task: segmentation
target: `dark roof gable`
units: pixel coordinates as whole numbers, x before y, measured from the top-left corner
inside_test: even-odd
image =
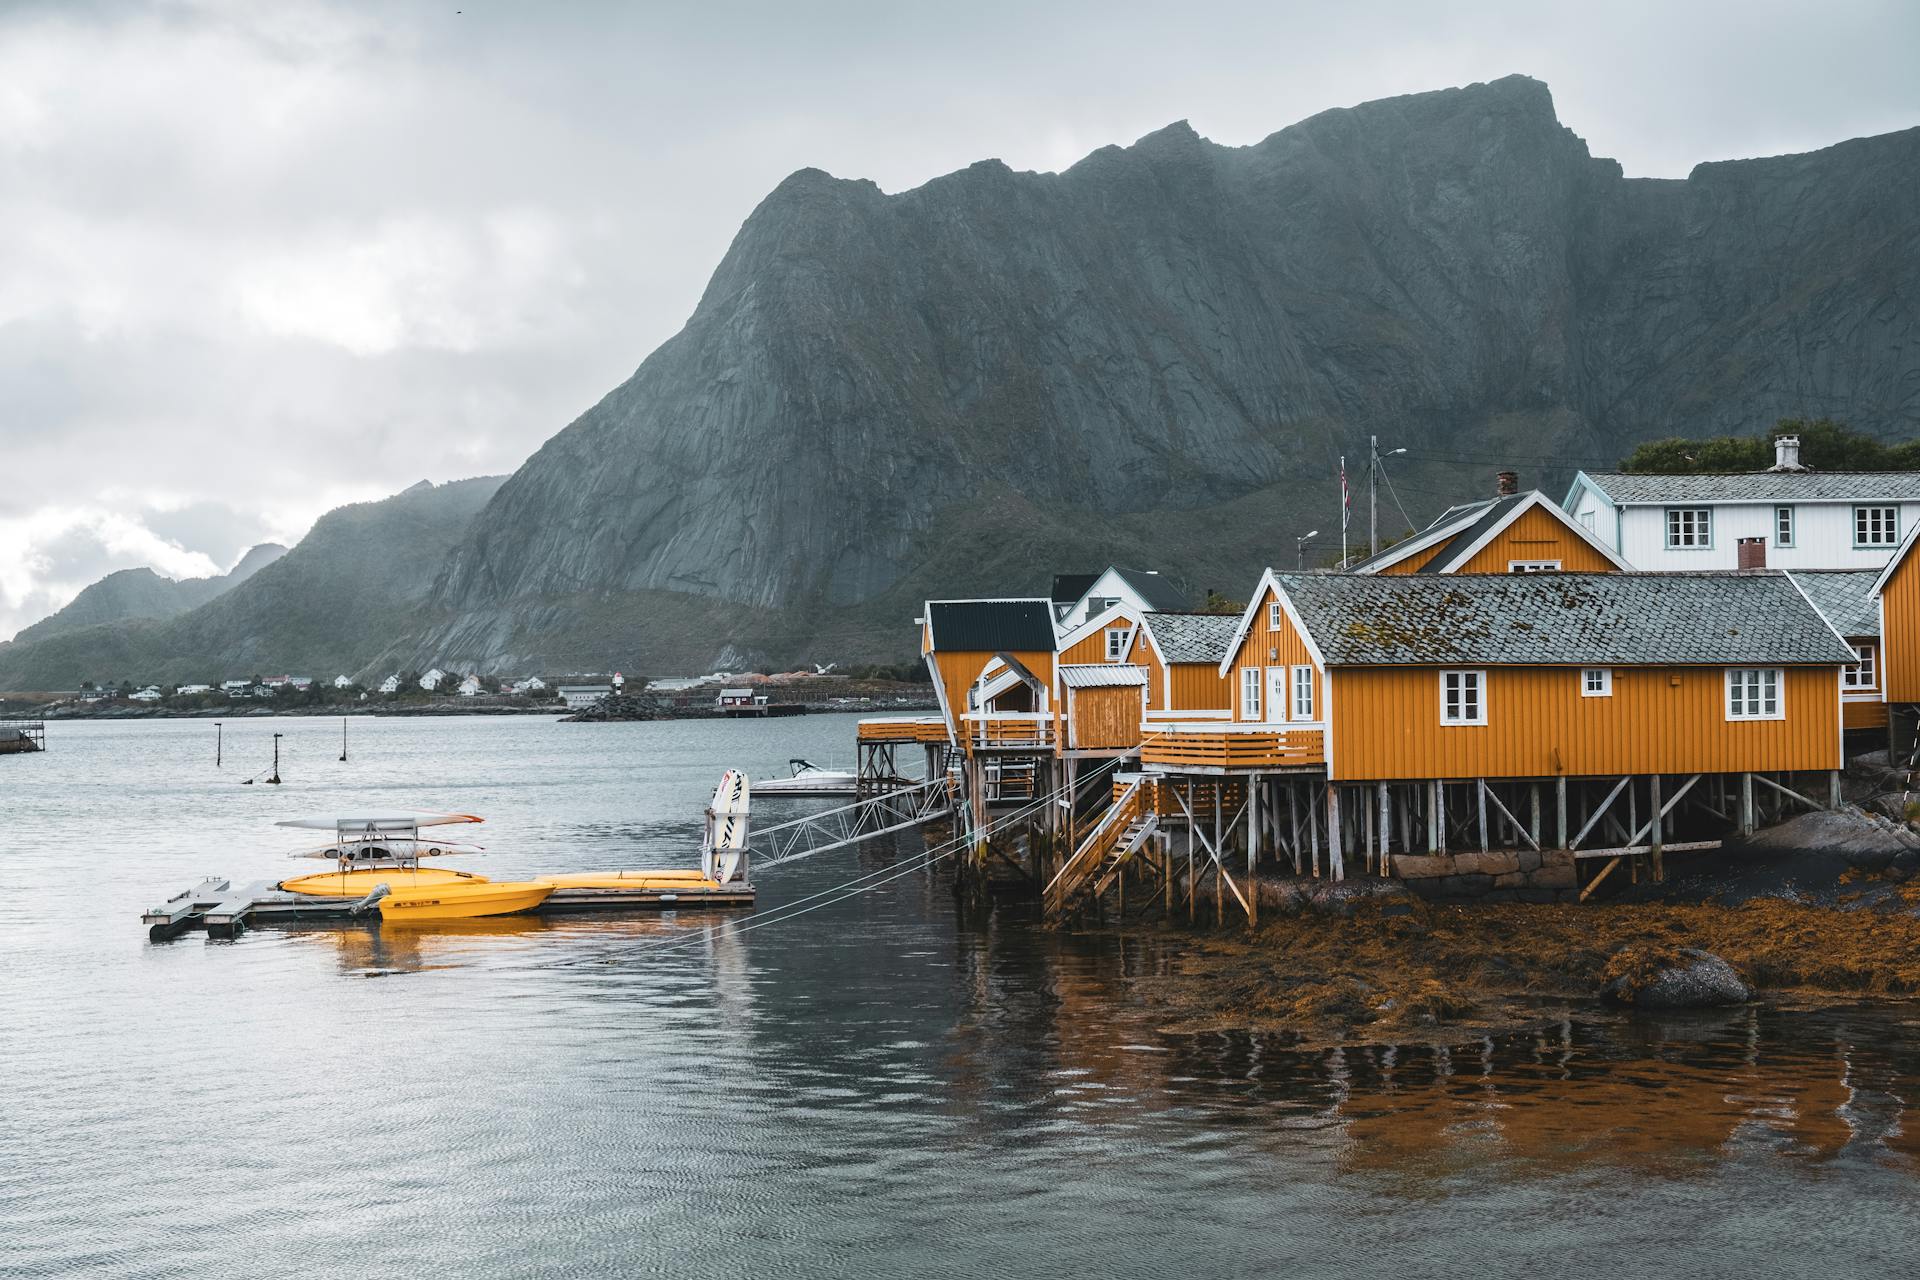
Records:
[[[1052,652],[1056,646],[1051,602],[1039,599],[1000,599],[996,600],[930,601],[926,606],[932,649],[939,651],[977,651],[981,652],[1024,651]]]

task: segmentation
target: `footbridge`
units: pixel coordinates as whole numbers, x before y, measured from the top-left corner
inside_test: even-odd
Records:
[[[754,829],[750,845],[756,866],[763,868],[836,850],[889,834],[907,831],[953,817],[955,809],[952,781],[943,775],[923,781],[886,789],[844,805]]]

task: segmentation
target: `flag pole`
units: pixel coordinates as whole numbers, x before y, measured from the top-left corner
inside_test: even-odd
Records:
[[[1347,479],[1344,455],[1340,455],[1339,472],[1341,507],[1341,555],[1340,566],[1343,570],[1347,567],[1348,555],[1348,542],[1347,533],[1350,508]]]

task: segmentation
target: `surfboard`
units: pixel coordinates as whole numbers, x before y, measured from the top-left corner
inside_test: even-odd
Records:
[[[485,820],[477,815],[427,812],[411,813],[402,812],[338,817],[312,817],[277,821],[275,825],[280,827],[332,831],[342,828],[361,830],[370,827],[377,831],[402,830],[408,827],[426,827],[457,824],[480,823]]]
[[[711,879],[724,884],[732,878],[746,854],[750,812],[750,783],[747,775],[740,771],[729,769],[723,775],[707,811],[707,835],[703,850],[703,868]]]
[[[335,843],[295,852],[287,855],[296,858],[325,859],[339,859],[343,850],[358,852],[365,857],[364,850],[369,844],[380,844],[397,850],[395,856],[403,855],[409,858],[428,858],[442,856],[479,854],[485,851],[483,846],[450,840],[423,840],[390,839],[371,841],[351,840],[343,844]]]

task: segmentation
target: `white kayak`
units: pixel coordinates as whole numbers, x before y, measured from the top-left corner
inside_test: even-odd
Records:
[[[275,825],[280,827],[332,831],[341,830],[403,831],[407,829],[447,825],[480,823],[485,820],[477,815],[430,812],[401,812],[337,817],[313,817],[278,821]]]

